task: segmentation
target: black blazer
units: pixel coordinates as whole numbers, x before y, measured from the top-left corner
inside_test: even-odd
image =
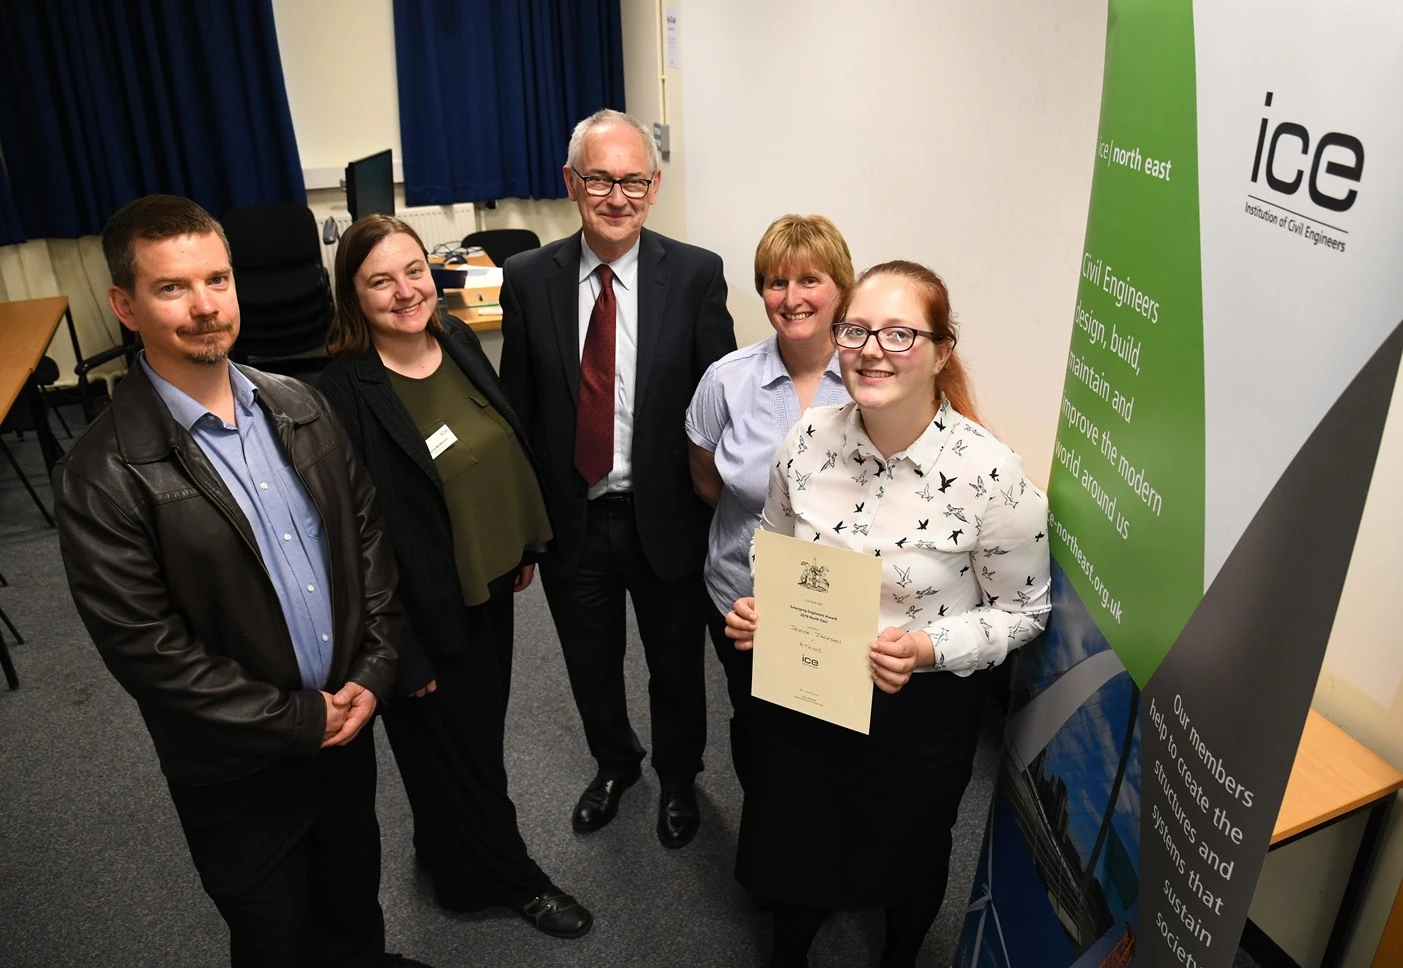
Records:
[[[394,389],[378,352],[372,347],[364,356],[333,359],[320,375],[320,389],[333,406],[370,471],[399,565],[401,594],[414,635],[412,641],[401,645],[400,695],[409,694],[426,685],[434,676],[431,657],[457,654],[470,643],[454,549],[450,517],[441,479],[423,438]],[[445,330],[438,337],[445,353],[499,411],[531,457],[524,426],[511,406],[475,332],[447,314],[441,317]]]
[[[641,237],[638,276],[638,340],[632,461],[635,512],[638,532],[649,564],[662,580],[676,580],[703,568],[711,509],[693,493],[683,418],[696,386],[709,364],[736,348],[721,260],[717,254],[644,230]],[[500,299],[503,311],[502,382],[536,452],[555,537],[550,554],[568,572],[578,567],[586,522],[588,486],[572,465],[580,368],[578,278],[582,242],[578,234],[511,257],[506,261]]]

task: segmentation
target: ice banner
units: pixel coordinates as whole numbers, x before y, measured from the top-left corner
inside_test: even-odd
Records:
[[[1050,484],[1054,610],[1048,634],[1018,660],[1003,762],[957,963],[964,967],[1230,966],[1261,868],[1339,601],[1403,348],[1403,124],[1391,94],[1403,88],[1403,7],[1385,0],[1230,2],[1111,0],[1095,171]]]

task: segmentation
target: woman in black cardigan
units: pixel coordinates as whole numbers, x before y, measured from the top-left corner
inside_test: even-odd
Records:
[[[459,321],[437,315],[437,296],[423,244],[409,224],[377,214],[356,221],[341,238],[336,261],[337,312],[327,341],[331,361],[319,382],[369,467],[400,567],[400,592],[413,627],[414,641],[396,644],[401,654],[399,696],[382,710],[385,726],[414,815],[416,856],[431,872],[440,906],[459,912],[506,904],[549,935],[575,938],[588,932],[593,918],[574,898],[560,890],[529,856],[518,830],[503,760],[504,723],[510,686],[514,593],[530,585],[534,556],[552,536],[525,435],[475,334]]]

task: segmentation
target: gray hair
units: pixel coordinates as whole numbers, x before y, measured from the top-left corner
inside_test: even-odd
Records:
[[[578,169],[581,163],[582,145],[585,136],[597,127],[612,125],[619,125],[631,128],[639,134],[646,146],[650,167],[650,175],[660,170],[661,158],[650,129],[631,115],[611,109],[601,109],[578,123],[573,130],[568,146],[567,163],[571,168]]]

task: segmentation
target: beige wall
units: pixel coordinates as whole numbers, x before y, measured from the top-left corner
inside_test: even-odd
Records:
[[[1051,457],[1090,191],[1105,45],[1106,0],[1030,4],[1019,0],[906,0],[856,7],[844,0],[811,0],[807,3],[756,3],[752,0],[711,0],[683,5],[681,56],[685,84],[688,240],[720,252],[725,262],[739,339],[746,343],[770,333],[751,276],[754,248],[769,221],[787,212],[827,214],[844,233],[858,269],[891,259],[910,259],[932,266],[946,279],[961,326],[960,351],[970,366],[983,418],[1019,453],[1033,478],[1046,482]]]
[[[342,170],[349,161],[392,147],[397,162],[401,159],[401,149],[392,7],[390,0],[338,0],[334,5],[314,0],[272,0],[286,89],[303,170]]]

